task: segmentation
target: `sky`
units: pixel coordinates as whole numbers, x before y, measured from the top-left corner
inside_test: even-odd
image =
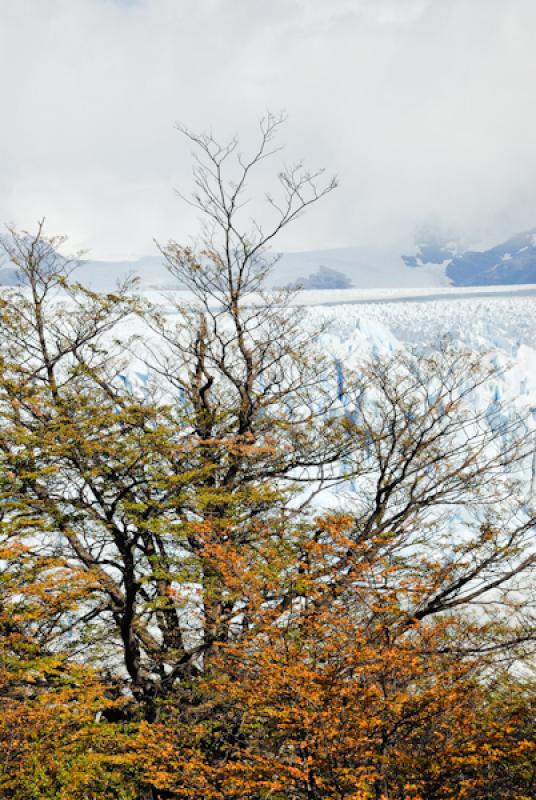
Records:
[[[536,2],[530,0],[43,0],[0,0],[0,85],[3,107],[0,129],[0,220],[28,229],[45,215],[50,232],[68,234],[74,247],[87,249],[94,258],[131,258],[155,253],[154,239],[188,241],[198,230],[196,214],[179,200],[175,189],[187,194],[191,186],[191,147],[176,130],[177,121],[197,131],[210,130],[223,140],[236,133],[245,152],[254,144],[257,121],[267,111],[285,110],[289,119],[279,135],[284,150],[263,164],[255,190],[269,189],[280,166],[300,159],[338,175],[341,186],[285,232],[277,247],[287,250],[306,250],[357,245],[407,247],[420,227],[431,219],[472,245],[497,243],[509,234],[536,226]]]

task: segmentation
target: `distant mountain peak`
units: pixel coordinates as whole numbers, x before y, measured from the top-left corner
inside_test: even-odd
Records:
[[[414,255],[402,255],[401,257],[405,265],[412,268],[427,265],[439,265],[447,263],[464,251],[455,233],[445,229],[435,223],[427,226],[423,226],[416,232],[415,243],[416,250]]]
[[[507,240],[491,248],[481,251],[468,251],[454,258],[447,266],[446,273],[454,285],[461,286],[524,284],[536,283],[536,227],[525,232],[516,234]]]

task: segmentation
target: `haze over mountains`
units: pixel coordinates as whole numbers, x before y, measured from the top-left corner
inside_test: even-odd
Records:
[[[466,250],[452,237],[433,230],[420,232],[413,253],[401,255],[390,247],[354,247],[287,253],[282,254],[275,266],[269,282],[271,286],[301,285],[304,289],[321,290],[356,288],[419,288],[449,286],[472,286],[536,284],[536,227],[526,232],[516,234],[504,242],[485,250]],[[81,262],[76,274],[76,279],[96,290],[112,290],[118,282],[130,275],[137,275],[141,288],[171,289],[181,288],[166,269],[161,256],[155,255],[132,260],[107,261],[99,260]],[[18,283],[18,270],[4,264],[0,269],[0,285],[14,285]]]

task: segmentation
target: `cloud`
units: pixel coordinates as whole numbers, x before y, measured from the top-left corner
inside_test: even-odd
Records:
[[[532,36],[536,23],[534,0],[362,0],[225,0],[141,0],[0,0],[0,79],[4,114],[0,134],[0,218],[26,226],[46,214],[52,229],[69,233],[77,245],[89,247],[97,257],[150,254],[153,238],[187,238],[196,228],[196,218],[174,195],[173,188],[189,188],[190,149],[172,127],[178,119],[195,129],[211,128],[224,137],[237,131],[250,144],[258,116],[268,109],[289,111],[284,159],[303,157],[312,165],[324,165],[341,176],[341,188],[300,221],[280,244],[295,249],[408,241],[423,219],[436,215],[444,225],[462,231],[472,243],[489,242],[536,224],[536,111],[533,100],[536,59]]]

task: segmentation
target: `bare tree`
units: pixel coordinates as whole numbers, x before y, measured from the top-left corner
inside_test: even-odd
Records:
[[[279,258],[268,250],[275,238],[308,208],[331,192],[337,185],[335,177],[323,182],[323,169],[311,173],[300,164],[278,172],[279,197],[267,193],[265,198],[274,220],[267,227],[254,220],[243,220],[249,178],[261,164],[280,150],[272,143],[285,117],[269,115],[260,121],[259,145],[248,159],[239,152],[237,138],[222,146],[209,134],[195,134],[183,127],[178,128],[196,148],[194,155],[194,193],[185,199],[202,214],[202,235],[195,249],[171,242],[161,248],[171,274],[192,292],[193,303],[177,305],[178,322],[171,326],[154,308],[154,325],[162,341],[153,346],[149,365],[183,395],[194,411],[197,433],[204,438],[229,435],[247,437],[286,435],[287,454],[280,447],[272,473],[281,475],[298,467],[326,465],[340,457],[340,442],[335,446],[332,437],[321,436],[317,425],[315,439],[305,442],[305,432],[315,416],[326,421],[326,413],[334,400],[325,376],[331,367],[308,345],[310,336],[302,326],[303,312],[294,304],[295,290],[267,291],[266,281]]]

